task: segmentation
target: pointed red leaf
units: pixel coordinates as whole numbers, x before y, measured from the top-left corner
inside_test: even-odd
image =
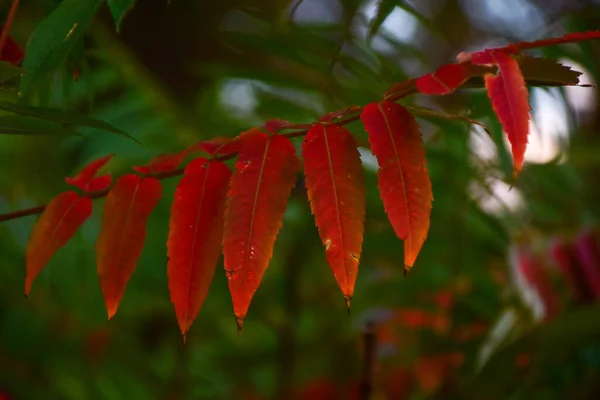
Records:
[[[99,191],[107,189],[112,181],[110,174],[104,175],[95,180],[95,177],[98,172],[115,154],[110,154],[110,155],[97,159],[91,162],[84,167],[79,174],[72,178],[68,177],[64,179],[67,183],[78,188],[84,192],[90,192]]]
[[[511,144],[514,163],[515,177],[523,166],[524,156],[528,141],[530,110],[528,99],[528,92],[523,75],[515,58],[500,52],[494,52],[493,57],[499,67],[499,75],[486,74],[485,79],[486,87],[494,109],[506,133]]]
[[[345,128],[332,125],[315,124],[307,133],[303,146],[304,169],[309,200],[329,264],[344,295],[349,303],[353,294],[362,248],[366,202],[362,165],[354,136]]]
[[[403,107],[395,103],[384,101],[367,105],[360,116],[368,133],[372,151],[379,163],[378,184],[384,207],[397,236],[404,240],[404,254],[405,272],[411,268],[427,236],[430,222],[431,203],[433,199],[431,184],[427,169],[421,134],[415,118]]]
[[[198,148],[212,156],[218,155],[222,155],[239,152],[245,139],[252,136],[257,133],[263,133],[259,128],[255,127],[241,133],[234,138],[222,137],[215,137],[197,144]]]
[[[442,95],[450,93],[458,87],[468,78],[469,72],[469,67],[464,64],[449,64],[439,67],[434,73],[425,75],[416,80],[416,87],[421,93],[433,95]]]
[[[111,186],[112,181],[112,177],[110,173],[103,175],[94,178],[90,180],[85,191],[87,193],[91,193],[103,191],[107,189]]]
[[[176,170],[185,160],[189,155],[197,150],[195,146],[191,146],[178,153],[172,154],[162,154],[155,157],[145,166],[135,166],[131,168],[144,175],[163,173]]]
[[[116,313],[128,281],[135,268],[143,248],[146,231],[146,222],[150,214],[157,204],[161,196],[162,189],[159,181],[154,178],[142,178],[134,173],[120,177],[107,195],[103,213],[101,230],[96,243],[96,258],[100,284],[107,310],[109,320]]]
[[[224,237],[224,261],[234,308],[234,312],[240,329],[252,298],[259,285],[271,259],[275,241],[281,226],[288,198],[294,185],[299,164],[294,147],[288,138],[278,135],[271,136],[256,130],[243,141],[230,183],[225,214]]]
[[[25,296],[29,293],[33,281],[57,251],[69,241],[77,230],[92,213],[92,203],[91,199],[79,196],[76,192],[69,191],[60,194],[47,205],[37,222],[32,231],[26,249],[26,271]]]
[[[197,158],[190,162],[185,170],[185,175],[178,184],[172,205],[167,245],[168,249],[168,265],[167,270],[170,294],[180,328],[184,338],[198,313],[208,293],[214,276],[216,265],[221,253],[223,233],[223,217],[225,202],[231,171],[225,164],[219,161],[210,161],[204,158]]]

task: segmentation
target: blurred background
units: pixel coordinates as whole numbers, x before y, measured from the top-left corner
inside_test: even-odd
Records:
[[[165,248],[171,199],[178,179],[163,180],[164,196],[149,221],[145,248],[115,318],[108,322],[95,270],[94,242],[99,231],[103,199],[96,200],[93,216],[38,277],[27,300],[23,295],[25,246],[36,216],[0,223],[0,399],[357,399],[361,378],[372,386],[371,399],[596,399],[600,388],[600,261],[598,220],[600,215],[600,92],[591,87],[530,89],[533,120],[525,169],[514,182],[510,153],[484,90],[471,89],[440,97],[410,96],[401,103],[429,107],[479,120],[490,128],[492,135],[461,122],[421,118],[435,200],[429,237],[409,277],[402,276],[402,246],[387,220],[376,186],[376,164],[368,149],[361,149],[367,180],[367,220],[363,254],[350,316],[329,267],[300,181],[292,194],[272,262],[250,307],[242,335],[238,337],[221,260],[208,297],[183,346],[168,291]],[[145,149],[125,138],[92,129],[79,130],[90,138],[0,135],[0,213],[43,204],[68,187],[63,181],[95,157],[117,153],[106,169],[118,176],[162,153],[178,151],[195,142],[217,136],[231,136],[273,118],[308,124],[329,111],[375,101],[394,83],[432,71],[461,52],[600,28],[600,0],[413,0],[409,1],[317,0],[138,0],[117,31],[107,5],[102,5],[92,24],[58,71],[37,86],[31,104],[78,111],[106,121],[140,139]],[[527,54],[552,58],[583,72],[581,83],[594,85],[600,78],[600,42],[555,46]],[[61,3],[57,0],[21,0],[10,34],[24,50],[35,27]],[[4,81],[0,93],[3,100],[16,101],[15,81]],[[361,123],[348,125],[357,138],[367,139]],[[1,0],[0,20],[4,21],[12,2]]]

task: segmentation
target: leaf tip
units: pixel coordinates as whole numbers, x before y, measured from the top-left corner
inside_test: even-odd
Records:
[[[404,267],[404,272],[403,272],[405,279],[412,268],[412,266],[410,265],[405,264]]]
[[[112,306],[107,306],[107,319],[110,320],[113,318],[117,311],[117,308]]]
[[[244,321],[244,317],[241,317],[236,315],[235,318],[236,319],[237,331],[238,336],[240,336],[243,328]]]
[[[351,312],[351,304],[352,296],[348,295],[346,295],[344,296],[348,312],[349,315]]]
[[[182,340],[184,346],[186,343],[187,335],[187,331],[183,331],[181,332],[182,336]]]

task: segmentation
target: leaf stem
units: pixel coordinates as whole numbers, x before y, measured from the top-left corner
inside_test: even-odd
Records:
[[[0,58],[1,58],[4,47],[7,40],[12,23],[18,7],[20,0],[13,0],[13,1],[6,20],[2,30],[0,34]]]

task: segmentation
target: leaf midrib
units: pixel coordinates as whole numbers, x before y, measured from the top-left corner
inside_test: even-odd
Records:
[[[327,127],[323,127],[323,133],[325,146],[328,159],[330,173],[332,182],[334,199],[336,211],[336,215],[338,224],[340,241],[342,250],[344,270],[345,282],[347,286],[349,278],[347,265],[346,260],[346,251],[342,228],[338,199],[337,187],[334,173],[333,166],[329,144],[327,132]]]
[[[378,103],[378,107],[381,113],[387,128],[390,139],[391,140],[398,169],[400,173],[404,195],[404,202],[406,207],[407,213],[408,233],[405,240],[410,240],[412,230],[410,212],[409,204],[408,199],[408,194],[406,189],[406,185],[403,168],[400,162],[400,158],[398,154],[396,145],[389,122],[387,116],[381,106],[381,103]]]
[[[263,174],[272,137],[271,135],[266,141],[265,149],[263,155],[260,172],[258,177],[257,188],[255,193],[249,228],[248,235],[246,250],[244,258],[244,283],[247,284],[248,282],[248,277],[249,269],[248,267],[249,253],[251,245],[251,241],[253,237],[253,229],[256,209],[257,205],[262,182],[262,178]]]

